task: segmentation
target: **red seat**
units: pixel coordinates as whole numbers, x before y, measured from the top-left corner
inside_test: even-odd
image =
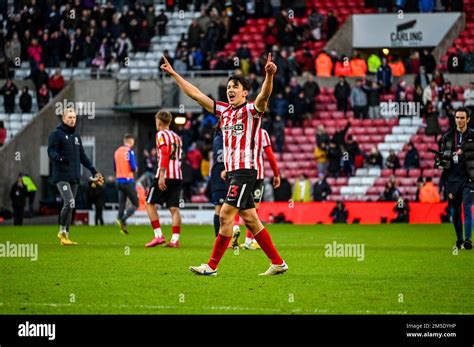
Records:
[[[393,174],[393,170],[391,169],[382,169],[382,171],[381,176],[384,177],[388,177],[392,175]]]
[[[404,169],[396,169],[395,172],[395,176],[398,177],[406,177],[407,175],[407,171]]]
[[[408,175],[409,177],[413,177],[418,178],[421,174],[421,170],[419,169],[411,169],[409,170],[408,171]]]

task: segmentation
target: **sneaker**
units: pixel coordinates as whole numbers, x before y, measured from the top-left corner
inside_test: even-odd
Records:
[[[164,236],[162,236],[158,238],[157,237],[153,238],[149,243],[145,244],[145,247],[154,247],[161,244],[165,243],[165,239]]]
[[[462,240],[457,240],[456,242],[456,246],[454,246],[458,249],[463,249],[464,241]]]
[[[463,245],[464,245],[464,249],[469,250],[473,249],[472,248],[472,241],[470,240],[466,240]]]
[[[261,276],[272,275],[276,275],[285,273],[288,269],[288,267],[286,263],[284,261],[282,265],[278,265],[272,264],[266,272],[260,274]]]
[[[172,248],[179,248],[180,246],[179,240],[175,242],[170,242],[165,245],[165,247]]]
[[[256,250],[256,249],[252,243],[248,244],[249,243],[243,243],[245,244],[241,244],[240,247],[247,250]]]
[[[126,235],[130,234],[129,233],[124,222],[123,222],[119,219],[117,218],[115,222],[116,222],[117,226],[119,227],[122,234]]]
[[[202,264],[199,266],[192,266],[188,269],[192,272],[197,275],[210,276],[216,276],[217,274],[217,270],[218,269],[214,270],[207,264]]]

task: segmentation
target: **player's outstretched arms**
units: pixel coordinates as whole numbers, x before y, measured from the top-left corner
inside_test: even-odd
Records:
[[[273,87],[273,76],[276,74],[277,68],[276,64],[272,62],[272,55],[273,54],[269,53],[267,59],[265,67],[265,73],[266,73],[264,82],[263,82],[261,90],[257,97],[255,101],[255,109],[261,113],[265,111],[267,107],[269,99],[271,95]]]
[[[187,81],[174,70],[171,65],[168,61],[164,55],[163,57],[165,63],[160,66],[161,70],[165,72],[173,78],[184,93],[194,100],[203,107],[209,112],[213,114],[214,112],[214,101],[202,92],[194,85]]]

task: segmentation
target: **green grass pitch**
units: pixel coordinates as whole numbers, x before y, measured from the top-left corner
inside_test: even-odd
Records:
[[[25,258],[0,257],[0,314],[454,314],[474,314],[474,304],[470,297],[474,290],[474,251],[461,250],[457,255],[453,254],[454,232],[451,224],[439,225],[272,225],[268,228],[279,250],[289,266],[289,272],[280,276],[256,276],[268,268],[269,262],[262,251],[242,251],[236,256],[230,249],[221,261],[218,277],[199,277],[189,272],[188,266],[207,262],[213,243],[213,226],[183,226],[180,249],[155,248],[146,250],[143,245],[152,238],[150,227],[130,227],[131,234],[125,237],[113,227],[72,227],[71,238],[81,244],[74,247],[63,247],[59,245],[56,226],[0,227],[0,243],[38,243],[38,261]],[[365,245],[365,259],[325,257],[325,244],[340,243],[356,243]],[[170,228],[164,227],[164,232],[169,240]]]

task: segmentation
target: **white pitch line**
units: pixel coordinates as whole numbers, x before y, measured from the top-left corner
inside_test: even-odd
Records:
[[[0,303],[0,306],[37,306],[60,307],[71,307],[75,306],[92,307],[117,308],[134,308],[157,309],[177,309],[179,306],[159,305],[139,305],[117,304],[100,304],[96,305],[77,303],[4,303]],[[223,306],[208,306],[200,308],[204,310],[241,311],[257,311],[286,313],[284,309],[264,308],[243,307]],[[336,314],[348,314],[337,311],[330,311],[326,309],[321,309],[317,308],[313,310],[302,309],[300,308],[295,308],[289,312],[315,313]],[[370,310],[356,310],[355,314],[380,314],[403,315],[409,314],[409,311],[389,311],[381,312]],[[471,315],[474,313],[446,312],[439,312],[440,315]]]

